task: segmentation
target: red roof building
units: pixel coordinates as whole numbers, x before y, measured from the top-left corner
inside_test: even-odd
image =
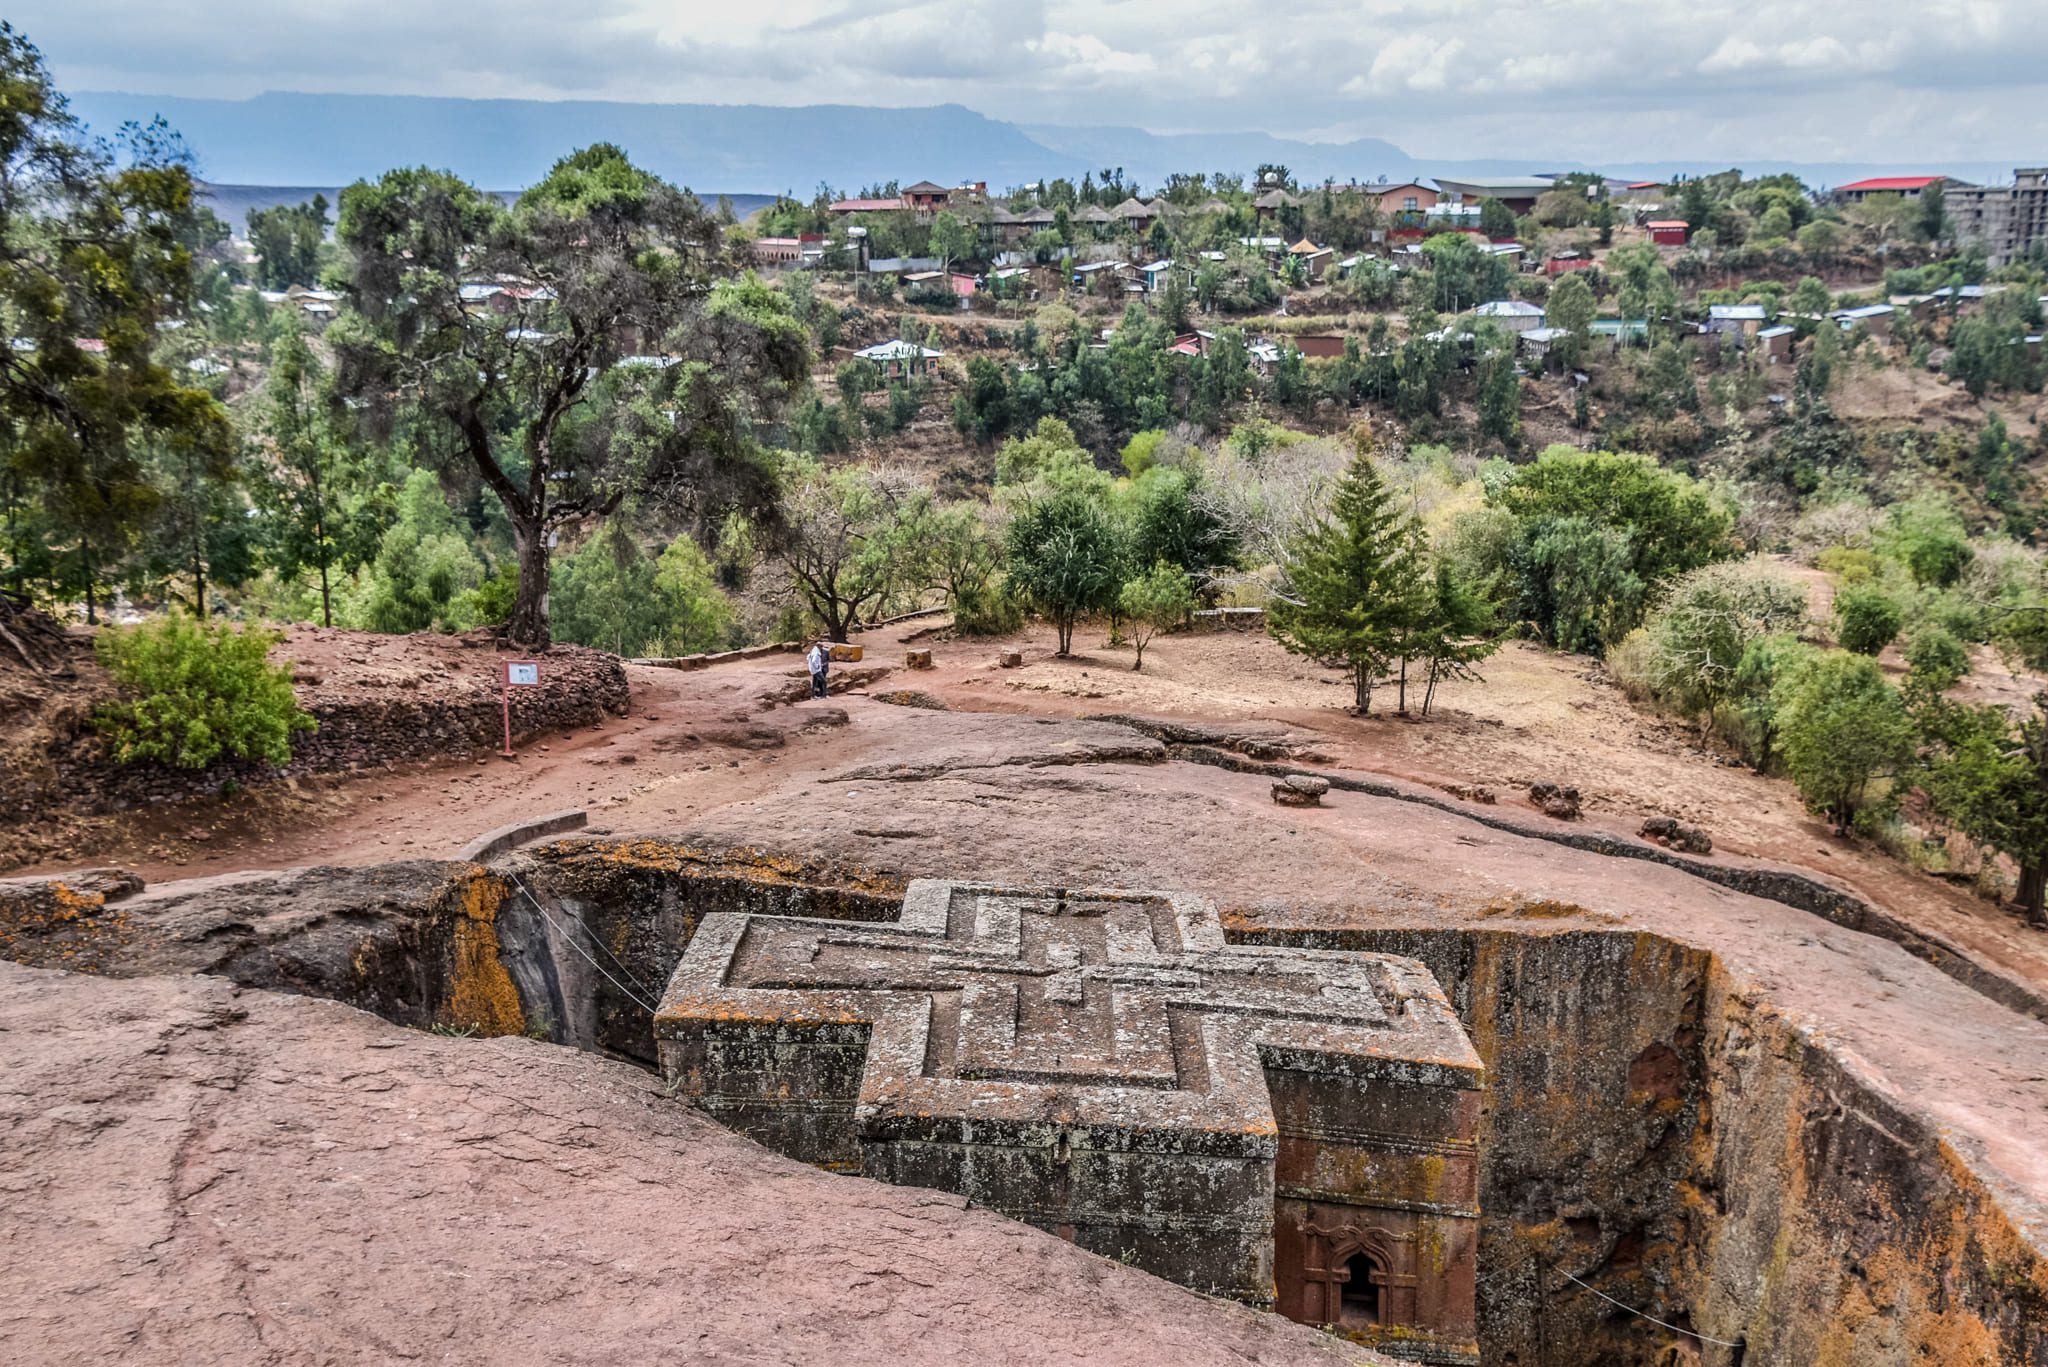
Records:
[[[1834,192],[1834,197],[1841,202],[1856,203],[1873,194],[1897,194],[1907,199],[1916,199],[1930,186],[1939,183],[1963,184],[1943,175],[1922,175],[1867,178],[1840,186]]]
[[[1653,220],[1645,225],[1649,233],[1652,242],[1661,246],[1685,246],[1689,224],[1683,220]]]
[[[901,210],[907,206],[902,198],[856,198],[836,201],[828,205],[828,212],[839,215],[846,215],[865,212],[885,212]]]

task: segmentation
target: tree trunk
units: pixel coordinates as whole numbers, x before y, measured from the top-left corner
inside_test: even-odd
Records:
[[[330,572],[330,557],[325,534],[324,499],[319,499],[316,504],[317,509],[315,519],[316,546],[320,557],[319,564],[323,627],[332,628]]]
[[[523,649],[546,650],[551,645],[549,611],[549,577],[550,551],[545,525],[514,521],[512,529],[519,570],[518,589],[506,628],[508,638],[512,644]]]
[[[196,542],[195,544],[192,569],[194,584],[195,614],[202,623],[208,618],[204,556]]]
[[[1433,696],[1439,675],[1439,662],[1432,658],[1428,672],[1421,716],[1426,719],[1429,715],[1433,700]]]
[[[1363,664],[1354,664],[1353,669],[1354,679],[1355,709],[1361,717],[1370,715],[1371,680],[1368,667]]]
[[[1400,662],[1398,677],[1397,706],[1397,711],[1396,715],[1403,716],[1407,715],[1406,699],[1406,690],[1408,666],[1408,658],[1404,655]]]
[[[2018,889],[2018,897],[2029,925],[2039,929],[2048,929],[2048,911],[2044,911],[2044,901],[2048,898],[2048,864],[2022,865]]]
[[[94,587],[94,566],[92,561],[89,537],[81,535],[80,555],[86,602],[87,621],[88,625],[97,625],[96,605]]]

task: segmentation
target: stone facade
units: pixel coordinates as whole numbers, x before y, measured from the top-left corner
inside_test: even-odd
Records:
[[[797,1159],[893,1182],[948,1190],[1179,1282],[1339,1327],[1386,1352],[1424,1363],[1475,1363],[1479,1060],[1428,970],[1395,956],[1226,945],[1214,907],[1201,899],[1165,893],[1024,889],[924,880],[910,884],[898,922],[878,925],[735,913],[707,914],[674,972],[654,1022],[663,1073],[675,1089],[724,1122]]]

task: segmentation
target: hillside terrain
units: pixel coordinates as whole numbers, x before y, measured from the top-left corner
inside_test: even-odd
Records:
[[[1141,671],[1093,639],[1059,661],[1037,631],[1006,641],[948,641],[924,621],[865,635],[866,659],[842,667],[834,697],[813,703],[787,656],[680,670],[633,665],[630,715],[530,742],[517,762],[445,764],[336,785],[310,807],[250,800],[180,814],[209,838],[109,845],[152,885],[48,923],[13,915],[10,957],[53,965],[90,947],[103,973],[206,971],[326,995],[409,939],[405,909],[479,874],[446,858],[479,831],[571,804],[588,811],[591,829],[512,864],[544,899],[572,871],[716,867],[766,887],[883,890],[913,876],[1190,889],[1215,898],[1235,936],[1419,954],[1446,984],[1493,1075],[1493,1172],[1485,1195],[1492,1265],[1512,1265],[1533,1248],[1611,1297],[1666,1319],[1683,1303],[1705,1334],[1743,1333],[1769,1360],[1862,1361],[1895,1340],[1986,1367],[2035,1329],[1942,1299],[1914,1270],[2003,1246],[2007,1277],[2048,1278],[2028,1244],[2048,1182],[2033,1135],[2048,1114],[2048,961],[2012,917],[1816,830],[1775,781],[1754,779],[1627,713],[1582,662],[1521,648],[1499,658],[1486,684],[1446,686],[1429,721],[1348,718],[1324,675],[1251,635],[1165,636]],[[433,1040],[358,1076],[432,1111],[463,1048],[521,1074],[493,1085],[565,1122],[556,1076],[612,1109],[673,1126],[634,1100],[629,1075],[525,1064],[531,1044]],[[326,1077],[338,1065],[291,1052],[320,1008],[256,994],[199,1008],[260,1021],[197,1046],[239,1078]],[[1673,1338],[1567,1284],[1546,1296],[1548,1332],[1608,1342],[1619,1361],[1653,1361]],[[595,1200],[612,1168],[504,1137],[495,1101],[482,1096],[449,1119],[503,1152],[555,1165],[547,1189]],[[175,1222],[251,1201],[292,1169],[242,1160],[170,1208]],[[1850,1211],[1829,1146],[1899,1145],[1854,1180],[1896,1215],[1874,1225]],[[1488,1341],[1533,1352],[1537,1320],[1522,1293],[1495,1281],[1488,1294]],[[1697,820],[1715,835],[1712,855],[1679,857],[1633,838],[1644,814]],[[728,1186],[736,1173],[708,1131],[643,1199],[666,1209],[701,1161]],[[1261,765],[1342,780],[1318,810],[1275,807]],[[1539,777],[1578,786],[1586,815],[1563,822],[1529,807],[1522,788]],[[1860,893],[1866,911],[1825,915],[1778,900],[1803,880]],[[1827,1252],[1847,1222],[1889,1260],[1875,1286]],[[432,1209],[462,1170],[438,1155],[411,1167],[416,1209]],[[189,990],[152,978],[125,1011],[188,1012]],[[362,1142],[338,1121],[314,1121],[312,1161]],[[725,1241],[718,1276],[748,1277],[775,1258]],[[1815,1190],[1780,1225],[1758,1181]],[[973,1260],[950,1259],[930,1289],[965,1296]],[[575,1223],[584,1247],[624,1257],[598,1216]],[[487,1186],[480,1231],[508,1222],[510,1191]],[[360,1273],[343,1263],[314,1295],[361,1294]],[[239,1257],[276,1277],[258,1223]],[[723,1207],[700,1203],[694,1238],[715,1237]],[[312,1321],[277,1320],[281,1342],[311,1343]],[[1641,1060],[1669,1055],[1670,1081],[1643,1082]],[[321,1027],[322,1060],[361,1027]],[[888,1321],[848,1331],[858,1361]],[[1766,1276],[1772,1237],[1799,1252]],[[934,651],[930,671],[898,664],[911,648]],[[867,1211],[869,1184],[830,1179]],[[724,1285],[692,1278],[692,1306]],[[411,1238],[402,1259],[445,1256]],[[406,1139],[446,1153],[437,1128]],[[81,1024],[101,1008],[80,983]],[[625,971],[659,974],[661,951]],[[18,1129],[36,1155],[54,1139]]]

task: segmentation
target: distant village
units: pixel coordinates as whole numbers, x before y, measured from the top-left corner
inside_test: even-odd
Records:
[[[1228,177],[1180,177],[1149,199],[1120,184],[1113,171],[1100,182],[1036,184],[994,194],[983,181],[949,187],[928,180],[876,187],[857,196],[777,202],[736,233],[756,266],[768,271],[816,270],[890,281],[904,301],[966,309],[1067,295],[1157,302],[1170,291],[1186,292],[1198,313],[1287,311],[1281,288],[1342,284],[1364,274],[1394,278],[1422,263],[1427,239],[1456,233],[1505,265],[1511,280],[1599,269],[1612,246],[1648,241],[1672,261],[1707,268],[1742,244],[1722,241],[1705,212],[1688,219],[1687,202],[1707,199],[1684,183],[1637,182],[1580,174],[1296,185],[1281,168],[1263,168],[1248,188]],[[1810,194],[1813,220],[1887,202],[1911,212],[1930,194],[1942,198],[1953,245],[1979,253],[1984,268],[1996,269],[2048,250],[2048,168],[2022,168],[2008,186],[1978,186],[1939,174],[1872,178]],[[1787,362],[1795,337],[1823,320],[1885,340],[1900,311],[1924,320],[1937,307],[1969,308],[2000,286],[1961,284],[1871,298],[1808,317],[1793,309],[1752,302],[1708,303],[1690,329],[1710,345],[1755,352],[1766,365]],[[1524,359],[1542,366],[1561,336],[1533,289],[1510,286],[1503,297],[1474,300],[1465,312],[1511,332]],[[1341,336],[1295,333],[1285,340],[1310,359],[1340,354]],[[1647,319],[1597,319],[1592,330],[1619,345],[1642,337]],[[1200,355],[1214,332],[1194,327],[1176,335],[1174,349]],[[867,359],[902,365],[913,358],[900,339],[876,347]],[[1277,362],[1282,343],[1256,338],[1249,349],[1261,367]]]

